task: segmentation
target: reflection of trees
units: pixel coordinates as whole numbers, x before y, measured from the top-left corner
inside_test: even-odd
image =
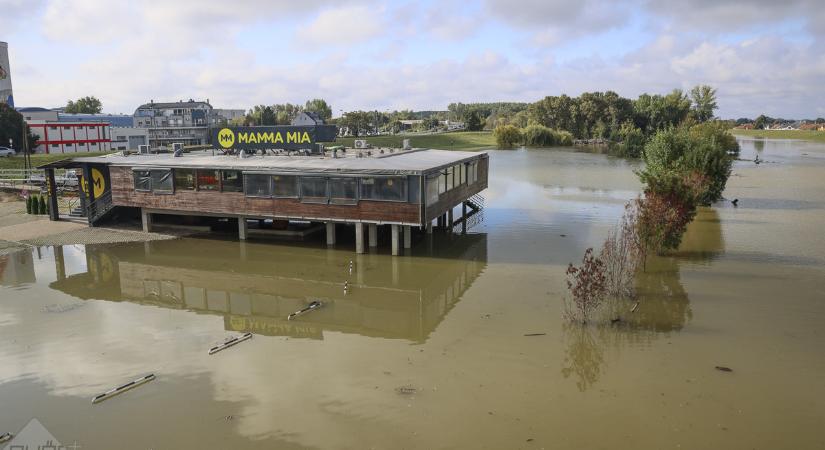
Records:
[[[563,329],[566,347],[565,351],[564,366],[561,370],[562,375],[566,378],[575,373],[577,379],[576,383],[580,391],[585,391],[596,382],[604,369],[604,344],[597,339],[598,330],[576,322],[566,322]]]
[[[765,145],[765,141],[762,139],[757,139],[753,141],[754,147],[757,153],[762,153],[764,149]]]
[[[564,324],[565,357],[561,373],[566,377],[576,375],[578,388],[583,392],[595,384],[606,369],[605,365],[610,350],[618,350],[625,346],[648,343],[667,333],[681,330],[692,317],[688,294],[681,282],[680,265],[684,263],[703,263],[711,260],[724,251],[724,241],[717,212],[708,208],[700,208],[696,218],[689,226],[678,251],[666,256],[648,256],[645,269],[636,276],[637,297],[635,301],[620,299],[608,300],[602,310],[600,325],[591,326],[569,323]],[[630,312],[637,301],[638,305],[635,311]],[[610,320],[617,318],[621,319],[614,323]]]

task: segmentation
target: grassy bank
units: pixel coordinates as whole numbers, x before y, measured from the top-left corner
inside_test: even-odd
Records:
[[[746,136],[758,138],[777,139],[795,139],[821,142],[825,142],[825,131],[793,130],[752,130],[732,129],[730,133],[740,136]]]
[[[32,166],[36,168],[37,166],[64,159],[74,157],[97,156],[112,152],[91,152],[89,153],[52,154],[41,154],[31,155]],[[0,158],[0,169],[25,169],[24,158],[21,156],[15,156],[13,157],[4,157]]]
[[[451,132],[446,133],[420,135],[414,134],[406,135],[402,134],[396,135],[365,137],[368,143],[375,147],[401,147],[403,139],[409,139],[412,147],[454,150],[476,150],[497,148],[492,132]],[[338,145],[353,146],[353,141],[357,138],[338,138],[336,142],[327,144],[327,146]]]

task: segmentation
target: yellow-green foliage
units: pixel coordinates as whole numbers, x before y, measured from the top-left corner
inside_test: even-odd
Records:
[[[522,138],[522,133],[518,128],[512,125],[498,125],[495,129],[493,134],[496,140],[496,142],[499,148],[511,148],[521,142]]]

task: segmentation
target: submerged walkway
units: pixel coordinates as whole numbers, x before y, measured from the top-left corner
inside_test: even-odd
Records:
[[[143,242],[174,239],[180,237],[172,234],[165,234],[139,231],[138,229],[90,227],[86,224],[66,221],[49,221],[47,216],[33,216],[25,213],[25,204],[21,202],[0,203],[0,254],[6,254],[30,246],[42,246],[115,243],[130,242]]]

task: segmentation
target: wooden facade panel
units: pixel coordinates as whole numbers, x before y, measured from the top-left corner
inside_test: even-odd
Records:
[[[164,210],[179,211],[195,214],[200,213],[217,215],[303,219],[378,222],[413,224],[421,224],[420,215],[421,205],[405,203],[361,200],[355,205],[336,205],[303,203],[298,199],[279,199],[246,197],[242,192],[196,191],[180,190],[170,195],[135,191],[132,170],[127,167],[110,167],[112,198],[114,205]]]

